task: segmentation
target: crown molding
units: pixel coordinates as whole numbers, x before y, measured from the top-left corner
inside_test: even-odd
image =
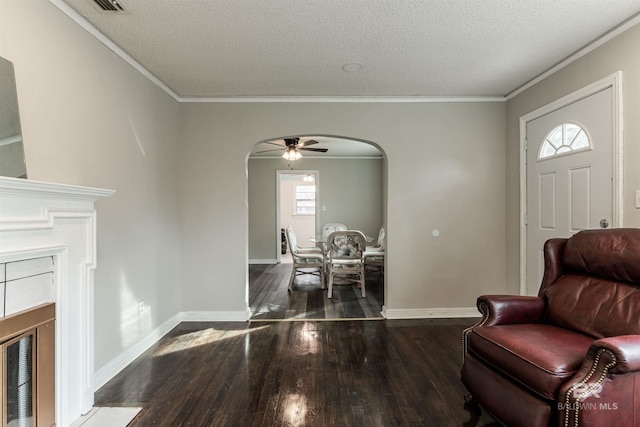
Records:
[[[440,103],[461,102],[465,103],[476,102],[504,102],[509,100],[616,37],[636,25],[640,22],[640,14],[636,15],[614,28],[538,76],[504,96],[236,96],[204,97],[180,96],[147,69],[108,38],[72,8],[62,0],[48,0],[50,2],[122,59],[177,101],[181,103]]]
[[[637,14],[590,43],[584,47],[555,65],[536,77],[505,96],[506,102],[540,82],[593,51],[636,25],[640,23],[640,14]]]
[[[102,33],[98,29],[62,0],[49,0],[52,4],[60,10],[109,49],[130,65],[157,86],[177,101],[180,102],[180,97],[171,89],[147,69]]]
[[[505,97],[499,96],[260,96],[244,97],[241,96],[237,97],[181,97],[179,102],[190,103],[454,103],[459,102],[463,103],[476,102],[502,102],[506,101]]]

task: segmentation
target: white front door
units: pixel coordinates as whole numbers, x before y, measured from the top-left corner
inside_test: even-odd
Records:
[[[534,295],[538,292],[544,271],[543,246],[547,239],[558,237],[568,237],[580,230],[611,227],[613,219],[613,151],[614,142],[613,121],[613,89],[609,87],[526,123],[527,153],[527,217],[526,276],[527,294]]]

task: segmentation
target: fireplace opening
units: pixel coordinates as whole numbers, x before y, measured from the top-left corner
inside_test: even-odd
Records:
[[[35,352],[34,347],[34,340],[35,330],[31,330],[25,334],[13,339],[2,345],[3,358],[5,362],[2,367],[6,368],[5,382],[6,398],[6,425],[10,427],[34,427],[35,404],[33,381],[34,377],[33,373]]]
[[[0,363],[3,367],[0,371],[2,426],[13,427],[30,427],[55,426],[55,304],[47,303],[0,319]]]

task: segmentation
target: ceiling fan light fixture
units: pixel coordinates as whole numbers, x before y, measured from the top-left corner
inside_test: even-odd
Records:
[[[308,173],[303,177],[303,181],[306,182],[313,182],[314,180],[314,178],[312,174]]]
[[[287,148],[282,157],[287,160],[291,161],[298,160],[302,158],[302,154],[293,146],[291,146]]]

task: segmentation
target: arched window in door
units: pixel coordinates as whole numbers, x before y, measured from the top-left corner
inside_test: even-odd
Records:
[[[543,140],[541,144],[538,156],[538,160],[546,159],[565,154],[591,149],[591,142],[583,128],[577,124],[571,123],[566,123],[552,129]]]

